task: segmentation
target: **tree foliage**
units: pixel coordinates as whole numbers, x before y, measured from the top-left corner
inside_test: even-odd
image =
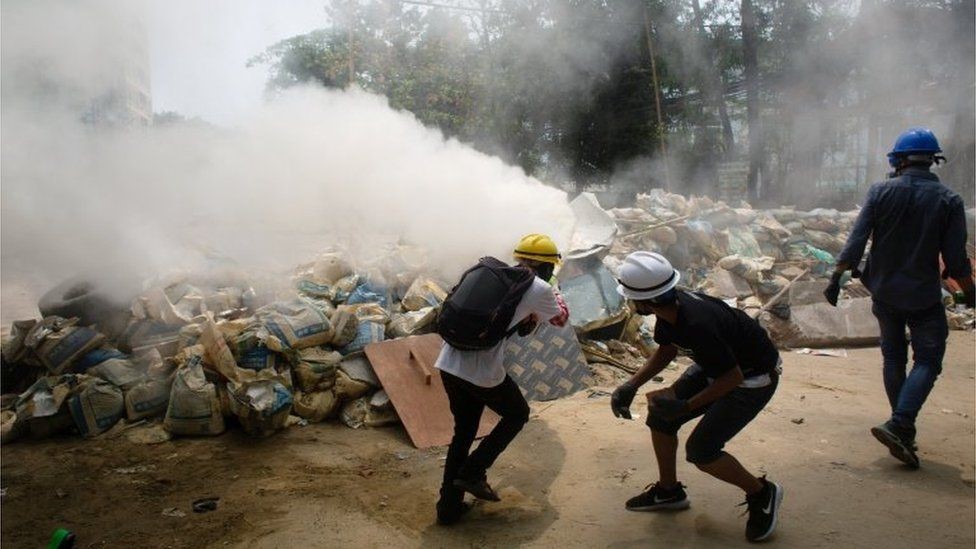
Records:
[[[880,174],[879,153],[905,124],[947,119],[953,151],[973,159],[973,0],[741,0],[444,0],[430,4],[392,0],[339,0],[327,6],[331,26],[275,43],[249,62],[270,67],[269,92],[308,82],[339,88],[352,84],[388,97],[392,107],[411,111],[420,121],[548,179],[584,184],[606,182],[623,164],[657,155],[666,139],[673,178],[684,190],[715,193],[720,165],[732,161],[746,163],[752,200],[803,200],[825,185],[854,189]],[[663,185],[662,163],[655,163],[638,184],[642,187]],[[653,89],[647,31],[654,51],[660,89]],[[653,94],[660,93],[662,124],[658,125]],[[957,170],[970,189],[974,175]]]

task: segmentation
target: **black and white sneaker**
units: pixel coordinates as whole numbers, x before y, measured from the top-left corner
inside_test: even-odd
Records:
[[[680,482],[675,487],[668,489],[662,488],[657,482],[646,487],[644,492],[636,496],[629,499],[626,503],[626,509],[633,511],[683,510],[688,508],[690,504],[683,486]]]
[[[761,491],[753,495],[747,495],[747,500],[743,504],[748,506],[748,518],[746,530],[746,538],[751,542],[763,541],[771,536],[775,529],[778,517],[778,510],[781,504],[783,496],[783,488],[776,484],[767,480],[765,476],[759,479],[763,486]]]
[[[918,469],[920,466],[920,462],[915,452],[917,448],[914,439],[914,433],[906,429],[903,429],[889,420],[885,423],[872,428],[871,432],[874,437],[888,448],[891,455],[906,464],[913,469]]]

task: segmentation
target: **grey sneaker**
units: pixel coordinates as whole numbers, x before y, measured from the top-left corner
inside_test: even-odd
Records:
[[[912,436],[890,420],[871,429],[871,433],[876,439],[887,447],[892,456],[906,464],[913,469],[918,469],[920,465],[919,459],[915,453],[915,444]]]

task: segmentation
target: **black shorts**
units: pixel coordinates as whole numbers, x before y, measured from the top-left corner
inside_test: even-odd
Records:
[[[709,405],[677,418],[667,419],[662,418],[652,412],[648,413],[647,424],[651,430],[675,436],[681,426],[694,418],[703,417],[691,433],[686,444],[687,461],[697,464],[707,464],[722,456],[724,445],[758,415],[772,397],[778,385],[778,374],[772,373],[769,385],[757,388],[738,387]],[[678,399],[689,399],[707,387],[708,379],[699,367],[693,365],[674,383],[673,388]]]

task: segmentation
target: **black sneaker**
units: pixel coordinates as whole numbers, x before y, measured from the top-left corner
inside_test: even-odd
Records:
[[[894,426],[895,430],[905,445],[915,452],[919,451],[916,441],[916,430],[914,426],[901,426],[889,420],[889,422]]]
[[[746,529],[746,538],[751,542],[763,541],[771,536],[776,526],[778,515],[778,510],[781,504],[783,496],[783,488],[776,484],[767,480],[765,476],[759,479],[763,486],[761,491],[753,495],[747,495],[746,502],[742,503],[747,506],[749,516]]]
[[[496,502],[501,500],[485,479],[474,480],[458,478],[453,481],[454,486],[467,492],[479,499]]]
[[[882,424],[872,428],[871,432],[874,437],[888,448],[891,455],[906,464],[913,469],[918,469],[920,465],[919,459],[915,453],[914,437],[905,429],[903,429],[889,420]]]
[[[443,484],[440,490],[440,496],[436,504],[437,523],[446,526],[457,523],[465,513],[469,511],[471,507],[468,503],[464,501],[464,492],[456,488],[451,484]]]
[[[668,489],[663,489],[659,484],[655,483],[645,487],[645,491],[638,495],[629,499],[626,503],[626,510],[637,511],[678,510],[686,509],[691,505],[683,486],[680,482],[674,488]]]

